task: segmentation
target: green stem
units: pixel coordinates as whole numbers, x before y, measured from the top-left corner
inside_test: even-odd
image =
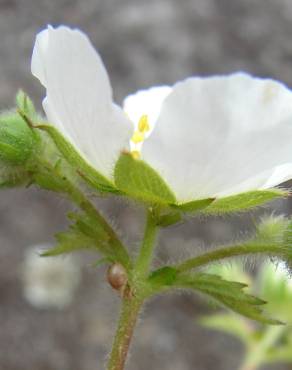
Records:
[[[281,336],[286,329],[286,326],[268,326],[265,331],[263,338],[256,344],[250,346],[243,364],[239,370],[256,370],[262,365],[265,360],[265,356],[268,350],[274,346]]]
[[[153,256],[153,252],[155,245],[155,239],[158,229],[154,219],[151,212],[148,209],[147,215],[147,219],[145,229],[144,236],[139,254],[136,262],[135,269],[136,272],[139,277],[145,277],[149,270],[152,260]]]
[[[130,295],[123,296],[122,310],[108,365],[108,370],[123,370],[125,363],[131,340],[140,309],[145,298],[147,289],[146,279],[153,257],[153,252],[155,244],[155,239],[158,229],[150,210],[147,213],[147,218],[143,240],[141,245],[141,249],[135,265],[132,277],[132,281]]]
[[[123,370],[124,368],[131,341],[133,334],[134,329],[142,303],[143,302],[134,298],[124,298],[123,301],[120,317],[110,356],[109,362],[108,363],[107,370]]]
[[[215,250],[191,259],[188,259],[175,267],[181,272],[182,272],[205,265],[215,261],[232,257],[253,254],[266,254],[273,253],[273,255],[276,255],[275,245],[244,244],[246,245],[241,245],[233,246]]]

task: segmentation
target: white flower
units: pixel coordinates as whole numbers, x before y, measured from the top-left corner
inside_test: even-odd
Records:
[[[131,150],[134,156],[142,158],[158,172],[174,192],[179,202],[210,197],[221,197],[251,190],[267,189],[292,178],[292,92],[281,83],[268,79],[255,78],[244,73],[204,78],[193,77],[180,82],[171,87],[165,86],[151,88],[127,97],[124,103],[124,112],[113,103],[111,88],[107,74],[101,60],[88,39],[82,32],[62,26],[55,29],[51,27],[43,31],[37,36],[32,59],[32,72],[46,88],[47,95],[43,103],[49,122],[56,126],[79,150],[85,159],[89,162],[102,174],[112,180],[115,162],[122,150]]]
[[[47,245],[33,246],[27,250],[24,261],[22,274],[23,280],[23,293],[26,300],[33,306],[40,309],[47,308],[54,308],[61,309],[67,306],[72,302],[75,291],[79,284],[81,276],[80,268],[77,261],[70,256],[62,257],[40,257],[40,253],[44,251],[44,249],[48,249]]]

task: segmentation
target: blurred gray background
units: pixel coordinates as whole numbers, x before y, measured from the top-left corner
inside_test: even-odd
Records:
[[[260,76],[274,77],[292,86],[292,0],[92,0],[0,0],[0,108],[5,109],[13,105],[14,97],[20,87],[32,96],[39,107],[43,92],[38,82],[30,75],[30,56],[36,33],[49,23],[56,25],[62,23],[79,27],[87,33],[101,54],[109,72],[117,101],[121,102],[124,96],[138,89],[158,84],[169,84],[194,74],[204,75],[244,70]],[[0,370],[84,370],[103,369],[113,335],[119,300],[105,282],[104,268],[95,269],[90,266],[91,257],[81,255],[82,281],[71,305],[64,310],[38,309],[31,306],[23,299],[22,289],[21,268],[26,248],[31,245],[52,241],[52,234],[66,227],[65,211],[69,209],[69,204],[55,195],[31,189],[0,192]],[[230,337],[200,327],[196,320],[201,314],[212,311],[201,299],[188,295],[157,297],[148,305],[143,314],[144,319],[137,328],[128,369],[209,370],[233,370],[239,367],[243,348]],[[192,220],[185,225],[165,231],[161,237],[157,265],[161,261],[171,261],[174,255],[180,258],[197,253],[202,246],[208,246],[215,242],[229,240],[248,228],[250,216],[231,219]],[[141,235],[142,212],[120,201],[114,202],[101,201],[100,205],[104,212],[118,227],[123,236],[125,230],[130,230],[128,237],[134,249]],[[272,204],[276,212],[288,213],[291,207],[288,201]],[[279,366],[273,369],[289,369]]]

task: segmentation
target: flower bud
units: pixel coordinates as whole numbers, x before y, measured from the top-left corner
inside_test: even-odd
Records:
[[[14,112],[3,114],[0,117],[0,159],[7,164],[16,165],[22,165],[28,160],[36,146],[37,142],[37,135],[27,124],[24,120],[18,113]]]

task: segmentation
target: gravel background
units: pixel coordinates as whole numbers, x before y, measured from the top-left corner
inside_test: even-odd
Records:
[[[110,74],[117,102],[134,90],[157,84],[171,83],[193,74],[203,75],[243,70],[262,76],[276,77],[292,86],[292,2],[288,0],[149,0],[145,1],[121,0],[43,0],[0,0],[0,108],[11,107],[17,89],[22,86],[37,102],[41,101],[42,89],[30,74],[30,57],[35,34],[48,23],[55,24],[63,23],[80,27],[87,32],[102,56]],[[69,207],[67,202],[47,193],[28,189],[13,191],[1,191],[0,199],[0,370],[84,370],[103,369],[105,356],[110,346],[119,302],[105,282],[103,269],[96,271],[88,265],[89,257],[80,256],[80,263],[83,267],[82,281],[72,305],[64,310],[38,310],[30,306],[22,297],[21,265],[26,247],[51,240],[54,232],[64,229],[66,222],[64,214]],[[209,370],[233,370],[238,368],[242,354],[241,345],[226,336],[202,328],[194,321],[209,309],[196,297],[185,295],[158,297],[148,305],[143,315],[144,320],[137,329],[128,369]],[[189,255],[196,245],[209,245],[215,241],[228,240],[249,225],[249,216],[234,219],[194,221],[163,233],[157,261]],[[129,239],[135,246],[141,234],[142,213],[121,202],[103,202],[100,206],[122,231],[130,229]],[[288,201],[272,205],[276,212],[289,212],[291,205]],[[280,366],[273,369],[289,369]]]

